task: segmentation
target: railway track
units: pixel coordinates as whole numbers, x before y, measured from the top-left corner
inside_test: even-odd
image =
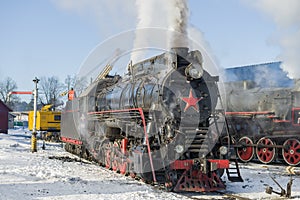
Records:
[[[285,199],[274,193],[270,195],[264,192],[268,185],[273,187],[275,191],[281,191],[276,185],[272,184],[271,176],[275,177],[278,182],[285,188],[291,174],[288,170],[297,172],[298,168],[295,167],[287,169],[284,164],[276,164],[269,165],[254,163],[242,163],[240,169],[245,181],[244,183],[235,183],[227,182],[226,184],[228,189],[227,191],[223,191],[207,193],[190,192],[176,193],[176,196],[181,197],[186,197],[190,199],[228,199],[232,200],[237,199],[237,200],[262,199]],[[87,164],[99,165],[99,163],[87,161],[87,160],[80,158],[65,156],[54,156],[50,159],[57,159],[63,162],[83,162]],[[295,179],[295,183],[292,188],[292,198],[300,198],[300,191],[297,189],[296,182],[300,181],[300,175],[293,175],[293,179]],[[151,188],[158,191],[160,193],[166,191],[162,185],[146,184]],[[136,177],[134,179],[138,182],[143,182],[143,180]],[[111,171],[104,167],[102,168],[106,170]],[[131,180],[130,176],[127,177]]]

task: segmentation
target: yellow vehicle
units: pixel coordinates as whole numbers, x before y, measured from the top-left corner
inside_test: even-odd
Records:
[[[53,141],[57,141],[59,140],[60,128],[61,116],[61,112],[59,111],[51,111],[51,109],[53,105],[46,105],[39,111],[37,111],[36,120],[36,131],[40,131],[42,133],[41,135],[43,139]],[[29,130],[33,130],[34,111],[30,111],[29,113],[28,122],[28,126]]]

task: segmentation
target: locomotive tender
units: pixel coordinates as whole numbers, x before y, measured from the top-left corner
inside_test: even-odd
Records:
[[[300,92],[295,88],[264,88],[256,87],[254,83],[251,88],[243,87],[236,87],[242,83],[232,83],[226,87],[227,107],[226,117],[229,125],[229,131],[234,139],[237,147],[237,154],[240,160],[247,162],[251,161],[256,157],[262,163],[267,164],[276,161],[280,161],[284,160],[285,163],[292,166],[300,165]],[[243,84],[244,86],[251,85],[246,80]]]
[[[226,187],[221,179],[224,169],[229,169],[228,146],[222,146],[219,140],[218,120],[220,113],[216,110],[219,94],[217,83],[219,78],[211,76],[202,66],[202,54],[198,51],[190,51],[186,48],[173,48],[172,50],[133,65],[128,65],[128,72],[125,76],[116,75],[108,75],[109,67],[104,70],[105,75],[95,81],[77,98],[68,102],[62,115],[61,134],[61,140],[66,143],[64,148],[69,152],[86,157],[90,157],[106,167],[124,174],[129,174],[133,177],[138,177],[149,183],[154,183],[162,185],[169,191],[199,191],[203,192],[221,190]]]

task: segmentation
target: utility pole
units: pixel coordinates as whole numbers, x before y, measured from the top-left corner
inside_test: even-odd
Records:
[[[34,92],[34,114],[33,118],[34,116],[33,123],[33,130],[31,138],[31,149],[32,153],[37,152],[37,141],[36,134],[37,136],[36,129],[36,125],[37,109],[37,105],[38,93],[38,89],[37,85],[39,81],[39,80],[36,76],[35,79],[33,81],[35,84],[35,88],[33,94]]]

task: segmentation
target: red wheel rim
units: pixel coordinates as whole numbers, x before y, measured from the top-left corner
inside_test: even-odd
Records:
[[[111,154],[111,151],[110,150],[106,150],[105,157],[106,155],[105,160],[105,165],[107,169],[108,167],[108,170],[111,166],[111,156],[110,158]]]
[[[136,176],[137,175],[133,172],[130,172],[130,176],[131,178],[135,178]]]
[[[119,165],[120,173],[122,174],[126,174],[127,170],[127,163],[125,159],[121,159],[121,163]]]
[[[112,156],[112,160],[113,158],[112,163],[112,169],[113,171],[117,171],[118,167],[118,158],[115,152],[114,152]]]
[[[240,160],[244,162],[248,162],[249,161],[253,158],[254,152],[253,146],[246,146],[249,145],[253,145],[253,143],[251,139],[247,137],[244,137],[240,138],[240,139],[238,143],[239,144],[243,145],[243,147],[241,147],[237,148],[237,154]]]
[[[274,160],[275,156],[275,148],[273,147],[266,147],[266,145],[274,145],[273,141],[271,139],[267,138],[263,137],[265,138],[261,138],[257,143],[256,153],[257,157],[261,162],[266,164],[272,162]]]
[[[292,166],[295,166],[299,164],[300,162],[300,142],[296,139],[289,139],[284,142],[282,152],[283,157],[286,163]]]
[[[109,169],[111,168],[111,145],[109,144],[107,144],[105,152],[105,167]]]
[[[118,154],[119,154],[120,150],[120,148],[117,142],[116,141],[113,145],[112,158],[112,167],[113,171],[117,171],[120,169],[118,169],[120,161]]]

